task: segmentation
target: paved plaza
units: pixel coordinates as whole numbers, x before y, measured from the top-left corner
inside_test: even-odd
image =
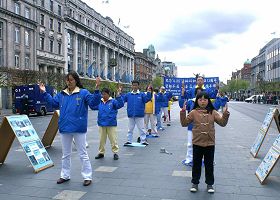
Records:
[[[4,165],[0,166],[0,199],[26,199],[30,200],[49,199],[69,199],[116,200],[174,200],[197,199],[246,200],[280,200],[280,164],[277,163],[264,185],[260,184],[255,174],[256,169],[279,133],[274,126],[270,128],[257,158],[253,158],[250,153],[250,148],[256,138],[261,122],[234,109],[239,104],[229,103],[229,110],[231,114],[228,125],[223,129],[216,124],[215,179],[215,194],[207,194],[203,170],[198,192],[194,194],[189,192],[191,185],[191,168],[181,164],[186,152],[187,139],[187,128],[182,128],[179,121],[179,105],[175,101],[171,111],[172,124],[160,133],[160,138],[150,138],[148,146],[144,148],[134,147],[122,147],[123,143],[126,142],[127,126],[128,121],[124,109],[120,110],[118,125],[119,143],[120,147],[119,160],[113,160],[113,154],[110,150],[110,144],[107,140],[105,158],[97,160],[94,159],[98,152],[99,136],[96,123],[96,111],[90,111],[91,118],[89,122],[88,139],[89,146],[88,151],[93,169],[93,184],[87,187],[82,186],[83,181],[80,172],[80,161],[76,151],[73,147],[71,180],[63,184],[57,185],[56,181],[60,175],[61,149],[60,138],[57,134],[52,147],[47,150],[55,166],[35,174],[32,167],[18,142],[15,140]],[[47,126],[51,116],[42,117],[42,124],[34,124],[35,130]],[[134,129],[134,142],[139,135],[138,130]],[[173,154],[160,153],[161,147]]]

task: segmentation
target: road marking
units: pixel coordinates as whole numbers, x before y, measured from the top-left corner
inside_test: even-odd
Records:
[[[118,167],[103,166],[101,166],[99,167],[93,171],[102,172],[109,172],[110,173],[115,171]]]
[[[192,177],[192,171],[173,171],[172,176],[187,177]]]
[[[66,190],[64,190],[58,194],[57,195],[53,197],[53,199],[66,200],[78,200],[83,196],[87,193],[86,192],[80,191]]]

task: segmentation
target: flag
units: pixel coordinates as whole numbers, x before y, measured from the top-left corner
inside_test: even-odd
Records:
[[[92,77],[93,73],[93,68],[92,64],[90,64],[87,69],[87,73],[88,77]]]

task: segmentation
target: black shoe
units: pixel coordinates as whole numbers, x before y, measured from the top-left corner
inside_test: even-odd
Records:
[[[90,185],[92,181],[90,180],[84,180],[83,185],[85,186],[89,186]]]
[[[167,124],[167,126],[171,126],[171,124]]]
[[[61,184],[70,180],[71,179],[66,179],[60,178],[57,180],[57,184]]]
[[[104,154],[100,154],[100,153],[94,158],[97,159],[104,158]]]
[[[118,154],[115,153],[114,156],[114,160],[118,160],[119,158]]]
[[[140,143],[143,145],[147,145],[146,146],[150,144],[146,141],[142,142],[144,143]]]
[[[124,146],[132,144],[131,142],[127,142],[123,144],[125,145]]]
[[[137,138],[137,143],[140,143],[141,141],[140,137]]]

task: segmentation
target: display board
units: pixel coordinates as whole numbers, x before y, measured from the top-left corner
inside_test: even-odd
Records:
[[[49,148],[51,146],[56,135],[58,130],[59,111],[60,110],[56,110],[53,115],[48,126],[46,131],[43,136],[42,141],[43,144],[45,148]]]
[[[271,172],[279,159],[280,155],[280,133],[269,150],[265,157],[262,161],[258,168],[257,167],[256,173],[255,173],[259,180],[262,185]]]
[[[188,90],[195,87],[196,85],[196,78],[184,78],[168,77],[164,77],[164,86],[168,92],[169,91],[172,92],[173,96],[181,96],[182,86],[182,82],[184,82],[185,88],[187,90]],[[216,87],[219,83],[219,77],[205,77],[204,80],[204,84],[205,88],[208,88],[215,89]]]
[[[272,121],[274,118],[277,127],[278,129],[278,131],[280,131],[279,122],[279,112],[277,108],[269,108],[269,109],[261,126],[259,130],[256,138],[250,150],[250,154],[251,153],[253,157],[257,157],[259,151],[270,126],[271,126]]]
[[[35,173],[54,165],[51,159],[43,145],[37,133],[32,125],[30,119],[25,115],[17,115],[5,117],[1,125],[0,132],[0,152],[2,152],[0,155],[0,162],[3,164],[15,137],[16,136],[34,169]],[[7,141],[8,145],[1,146]]]

